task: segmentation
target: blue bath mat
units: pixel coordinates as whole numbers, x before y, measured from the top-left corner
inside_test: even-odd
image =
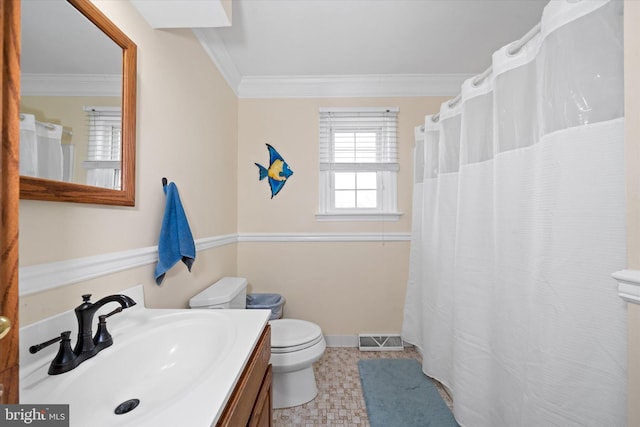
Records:
[[[433,383],[421,370],[420,364],[414,359],[368,359],[359,361],[360,377],[368,415],[371,427],[458,427],[458,424]]]

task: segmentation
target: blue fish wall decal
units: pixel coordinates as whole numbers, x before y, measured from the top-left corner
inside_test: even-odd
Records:
[[[259,170],[259,180],[262,180],[268,177],[268,181],[271,189],[271,198],[278,194],[283,187],[287,180],[293,173],[289,166],[278,152],[270,145],[266,144],[268,148],[270,158],[268,167],[265,167],[257,163],[255,163]]]

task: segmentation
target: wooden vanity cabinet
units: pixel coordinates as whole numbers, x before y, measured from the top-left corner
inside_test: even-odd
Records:
[[[272,427],[272,375],[270,361],[270,325],[267,325],[264,330],[219,420],[216,426],[240,427],[238,426]]]

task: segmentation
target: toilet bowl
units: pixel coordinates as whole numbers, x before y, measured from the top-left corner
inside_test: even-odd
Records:
[[[318,393],[312,364],[321,358],[326,348],[326,344],[320,327],[313,323],[307,321],[294,319],[278,319],[270,321],[272,335],[271,352],[271,361],[273,372],[273,408],[283,408],[301,405],[314,399]]]
[[[294,319],[276,319],[269,321],[271,328],[271,359],[273,378],[272,386],[273,392],[273,408],[277,409],[301,405],[314,399],[318,393],[312,364],[321,358],[326,348],[325,340],[320,327],[312,322]],[[225,277],[191,298],[190,303],[190,308],[209,308],[214,309],[237,308],[246,308],[246,292],[247,280],[243,278],[231,277]]]

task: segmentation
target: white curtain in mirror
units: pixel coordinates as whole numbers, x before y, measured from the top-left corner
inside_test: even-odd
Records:
[[[63,158],[61,142],[62,138],[62,126],[57,124],[43,123],[36,121],[36,134],[38,153],[38,177],[61,181],[63,177]]]
[[[549,426],[626,426],[626,303],[618,297],[617,284],[610,275],[626,267],[625,232],[622,1],[593,1],[585,2],[550,1],[544,12],[540,32],[516,54],[509,54],[506,47],[493,54],[492,73],[482,83],[465,82],[457,105],[442,104],[437,123],[427,116],[423,134],[416,137],[415,163],[424,175],[414,183],[413,231],[403,328],[403,339],[417,346],[423,354],[423,372],[441,381],[452,394],[455,416],[461,425],[482,427]]]
[[[37,149],[36,132],[35,117],[30,114],[20,114],[20,156],[19,169],[20,175],[38,177],[38,160]]]
[[[63,181],[68,182],[73,182],[74,178],[74,170],[75,148],[75,144],[62,144],[63,166]]]
[[[62,142],[63,127],[59,124],[45,123],[35,120],[35,116],[30,114],[21,114],[20,121],[20,175],[30,176],[61,181],[63,177],[64,166]]]

